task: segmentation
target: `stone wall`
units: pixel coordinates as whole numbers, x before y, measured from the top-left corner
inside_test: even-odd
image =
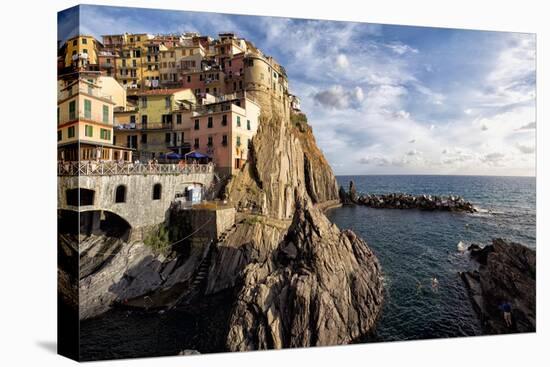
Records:
[[[194,173],[175,175],[168,174],[158,175],[144,175],[134,174],[130,175],[92,176],[78,176],[58,177],[58,208],[78,211],[103,210],[113,212],[126,220],[133,229],[157,224],[167,220],[168,210],[177,193],[183,192],[188,185],[199,184],[206,188],[210,187],[214,178],[213,173]],[[66,190],[80,188],[95,190],[94,205],[80,206],[80,207],[68,205],[66,199]],[[122,203],[115,203],[115,193],[118,185],[124,185],[126,189],[126,200]],[[156,183],[161,185],[161,196],[159,200],[153,200],[153,188]]]

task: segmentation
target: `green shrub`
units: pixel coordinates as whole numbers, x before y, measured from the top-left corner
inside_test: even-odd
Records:
[[[148,234],[144,240],[145,245],[151,247],[154,252],[159,253],[163,253],[169,250],[170,241],[169,237],[169,231],[163,224],[157,229],[152,231]]]

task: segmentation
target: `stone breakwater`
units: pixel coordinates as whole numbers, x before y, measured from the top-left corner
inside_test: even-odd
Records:
[[[374,208],[397,209],[416,209],[434,211],[441,211],[464,212],[473,213],[477,211],[472,203],[468,202],[463,197],[451,195],[447,196],[427,195],[412,195],[404,193],[394,193],[377,195],[375,194],[357,194],[353,181],[351,181],[349,191],[346,192],[344,188],[340,186],[340,200],[345,205],[350,205],[355,204]]]

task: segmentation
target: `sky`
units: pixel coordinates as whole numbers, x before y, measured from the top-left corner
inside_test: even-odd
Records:
[[[83,5],[58,14],[58,38],[63,41],[77,34],[90,34],[101,40],[102,34],[139,33],[171,33],[193,31],[214,37],[221,32],[232,32],[251,41],[266,54],[275,57],[287,70],[291,92],[300,97],[302,110],[307,116],[319,146],[337,175],[396,174],[512,175],[535,176],[536,80],[536,40],[534,34],[387,25],[364,23],[233,15],[224,14]]]

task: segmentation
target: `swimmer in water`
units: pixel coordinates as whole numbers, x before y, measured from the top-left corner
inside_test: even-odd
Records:
[[[417,289],[417,294],[421,293],[423,290],[423,286],[420,281],[417,280],[417,285],[416,283]]]
[[[434,276],[432,279],[432,291],[436,293],[438,292],[439,287],[439,283],[438,279]]]

